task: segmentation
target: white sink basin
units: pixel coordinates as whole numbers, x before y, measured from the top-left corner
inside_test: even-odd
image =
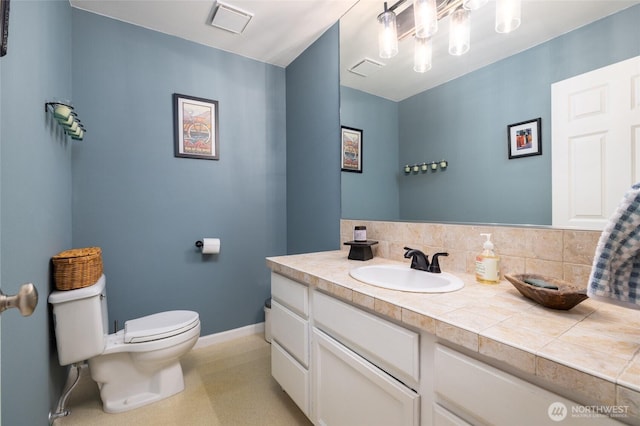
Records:
[[[350,275],[354,278],[368,284],[389,289],[411,292],[430,293],[438,293],[455,291],[464,287],[463,281],[457,277],[445,272],[438,274],[412,269],[408,266],[394,265],[373,265],[355,268],[350,271]]]

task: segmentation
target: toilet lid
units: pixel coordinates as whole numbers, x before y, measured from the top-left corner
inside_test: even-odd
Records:
[[[131,320],[125,322],[124,331],[124,339],[125,343],[138,343],[161,339],[173,336],[188,331],[197,325],[199,321],[199,317],[197,312],[180,310],[159,313]]]

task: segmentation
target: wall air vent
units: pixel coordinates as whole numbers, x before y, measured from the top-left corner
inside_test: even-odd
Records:
[[[365,58],[347,70],[353,73],[361,76],[366,77],[378,70],[385,65],[375,61],[368,58]]]
[[[219,1],[215,3],[210,24],[212,26],[237,34],[241,34],[245,29],[247,25],[254,15]]]

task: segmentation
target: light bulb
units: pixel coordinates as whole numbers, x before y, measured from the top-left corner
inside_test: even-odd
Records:
[[[390,58],[398,54],[398,43],[396,21],[396,17],[395,12],[387,10],[386,1],[385,3],[385,11],[378,16],[379,29],[378,30],[379,56],[382,58]]]
[[[496,0],[496,21],[495,30],[499,33],[508,33],[518,28],[521,22],[521,0]]]
[[[421,38],[415,37],[414,52],[414,71],[421,73],[424,73],[432,68],[432,38]]]
[[[413,0],[415,28],[415,33],[416,37],[421,38],[431,37],[437,32],[438,28],[437,9],[436,0]]]
[[[470,45],[470,12],[462,8],[458,8],[451,14],[450,21],[449,53],[452,55],[459,56],[469,51]]]
[[[463,7],[468,10],[476,10],[483,6],[487,3],[488,0],[463,0]]]

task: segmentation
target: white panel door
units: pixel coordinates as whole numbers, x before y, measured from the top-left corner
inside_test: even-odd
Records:
[[[640,180],[640,56],[552,84],[552,197],[553,207],[552,220],[554,227],[602,230],[626,191],[631,185]]]

